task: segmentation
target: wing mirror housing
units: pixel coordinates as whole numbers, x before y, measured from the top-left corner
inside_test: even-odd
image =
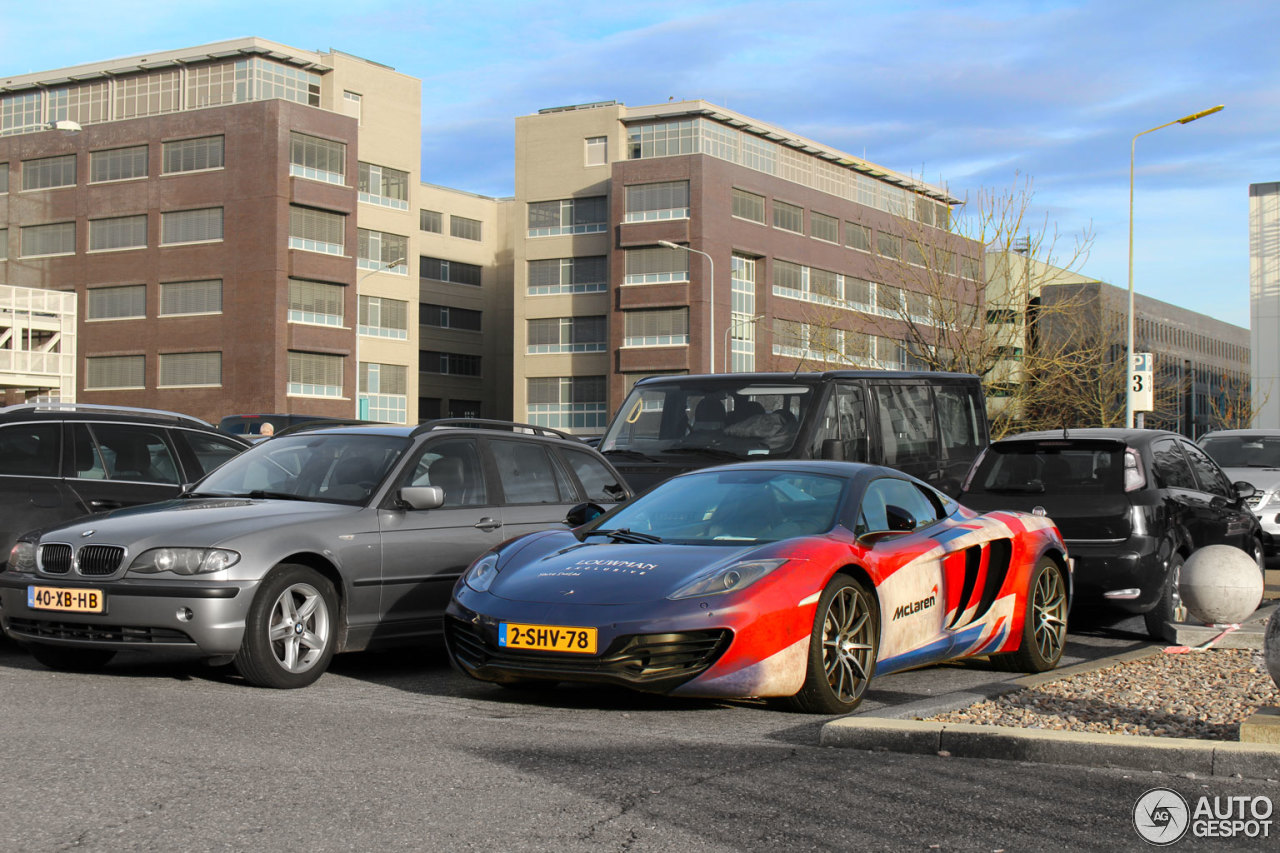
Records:
[[[1242,500],[1246,500],[1259,494],[1258,489],[1252,484],[1246,481],[1239,481],[1232,484],[1235,490],[1238,498]]]
[[[428,510],[438,508],[444,504],[444,490],[438,486],[407,486],[399,489],[397,497],[401,506],[414,510]]]
[[[569,510],[566,516],[566,523],[571,527],[575,528],[587,523],[602,515],[605,511],[600,505],[590,502],[585,502],[576,505]]]

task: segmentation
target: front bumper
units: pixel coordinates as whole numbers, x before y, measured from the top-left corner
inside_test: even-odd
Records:
[[[209,658],[236,654],[244,637],[246,615],[258,582],[164,581],[126,579],[98,582],[6,573],[0,575],[0,628],[18,642],[117,650],[155,650]],[[35,586],[77,590],[96,590],[106,598],[103,613],[80,613],[53,611],[28,606],[28,589]]]

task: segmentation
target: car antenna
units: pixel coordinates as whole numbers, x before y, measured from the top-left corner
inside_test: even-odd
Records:
[[[1062,426],[1063,435],[1062,437],[1064,440],[1069,439],[1068,420],[1066,416],[1064,416]]]

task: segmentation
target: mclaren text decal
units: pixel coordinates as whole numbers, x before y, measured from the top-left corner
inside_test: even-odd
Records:
[[[900,605],[896,608],[892,616],[892,620],[896,620],[908,616],[916,614],[936,606],[938,588],[935,584],[930,595],[924,598],[915,601]]]

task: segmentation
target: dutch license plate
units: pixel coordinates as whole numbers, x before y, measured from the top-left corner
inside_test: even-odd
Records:
[[[27,604],[29,608],[33,609],[80,613],[102,613],[105,609],[105,594],[98,590],[93,589],[32,586],[28,587]]]
[[[498,625],[498,642],[501,647],[546,651],[567,652],[589,654],[595,654],[597,647],[597,628],[536,625],[503,622]]]

